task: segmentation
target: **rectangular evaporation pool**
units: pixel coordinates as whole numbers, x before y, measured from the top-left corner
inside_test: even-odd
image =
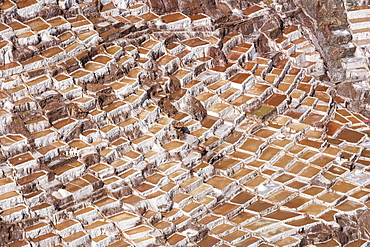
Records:
[[[274,107],[266,106],[261,106],[261,107],[257,109],[250,113],[257,116],[263,116],[265,115],[274,109]]]

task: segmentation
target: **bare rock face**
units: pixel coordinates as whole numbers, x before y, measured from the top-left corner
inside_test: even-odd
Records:
[[[211,47],[208,52],[208,56],[214,59],[215,66],[225,66],[227,63],[227,58],[226,58],[224,53],[222,52],[220,48],[216,47]]]
[[[30,133],[29,132],[25,126],[24,123],[20,117],[16,115],[13,115],[8,123],[3,127],[5,133],[19,134],[23,135],[27,137],[30,137]]]
[[[175,12],[179,10],[178,2],[176,1],[172,1],[161,0],[157,1],[149,1],[149,6],[150,4],[151,9],[157,13],[166,13]]]
[[[193,97],[189,96],[187,96],[183,103],[180,105],[180,109],[187,113],[195,119],[199,121],[202,121],[207,114],[207,112],[206,110],[200,101]]]
[[[158,0],[160,1],[154,0],[149,0],[149,5],[154,12],[161,14],[179,11],[188,15],[194,15],[200,13],[204,13],[217,19],[221,17],[229,14],[231,10],[225,3],[222,3],[217,0],[202,0],[194,2],[195,1],[179,0]]]
[[[300,7],[302,11],[297,13],[297,20],[299,20],[309,29],[311,34],[315,39],[321,50],[320,52],[325,59],[327,64],[327,68],[330,73],[331,78],[334,80],[338,80],[344,78],[344,76],[341,64],[341,58],[349,56],[353,56],[354,50],[346,47],[344,41],[342,44],[337,42],[336,38],[334,36],[333,31],[338,30],[349,29],[346,17],[344,5],[342,1],[338,0],[320,1],[322,0],[296,0],[295,2],[297,7]]]
[[[340,243],[343,245],[347,243],[357,239],[358,237],[358,224],[356,221],[356,217],[351,215],[339,215],[335,218],[340,226],[340,229],[335,232]]]
[[[51,5],[46,5],[44,9],[41,10],[40,15],[41,17],[45,19],[49,19],[53,17],[63,15],[63,11],[60,7],[56,5],[50,4]]]
[[[348,103],[348,108],[352,110],[353,111],[359,112],[365,116],[370,118],[370,114],[368,110],[367,103],[364,104],[364,101],[370,97],[370,90],[364,85],[356,85],[356,81],[355,83],[351,82],[343,82],[345,83],[340,83],[337,87],[337,94],[343,96],[353,99]]]
[[[333,233],[331,228],[324,224],[317,224],[316,226],[312,227],[304,232],[304,235],[308,235],[299,243],[303,246],[308,246],[306,245],[321,243],[326,242],[331,239]]]
[[[346,214],[338,213],[335,217],[337,225],[333,225],[329,226],[324,224],[319,224],[315,226],[303,231],[302,233],[305,237],[301,240],[301,245],[306,246],[304,245],[323,243],[330,241],[334,236],[340,244],[344,246],[348,243],[358,241],[368,241],[370,237],[367,229],[370,227],[369,223],[369,219],[370,213],[369,209],[359,209],[355,213],[350,215]]]
[[[9,224],[2,222],[0,222],[0,233],[1,231],[0,238],[0,246],[4,246],[8,245],[6,243],[12,242],[16,240],[22,239],[23,232],[21,227],[16,224]]]
[[[170,80],[167,87],[166,88],[167,93],[171,94],[174,93],[180,89],[181,87],[179,79],[173,76],[170,76]]]
[[[158,103],[158,105],[163,113],[164,114],[170,116],[170,117],[175,115],[178,112],[176,108],[173,106],[168,98],[162,98]]]

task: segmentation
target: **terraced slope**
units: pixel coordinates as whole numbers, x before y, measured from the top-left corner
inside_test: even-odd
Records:
[[[207,246],[365,246],[367,241],[370,183],[370,129],[364,116],[348,109],[352,98],[338,95],[334,82],[325,81],[327,70],[316,46],[305,33],[307,29],[299,25],[279,25],[278,4],[268,5],[262,2],[240,9],[234,9],[232,18],[223,22],[205,14],[187,15],[180,12],[158,15],[147,4],[124,1],[77,2],[73,0],[57,1],[26,0],[15,2],[8,0],[1,3],[0,46],[0,135],[1,162],[0,185],[0,244],[4,246]],[[362,67],[363,58],[342,60],[348,79],[358,80],[367,85],[368,68]],[[356,44],[361,47],[365,36],[361,21],[349,17]],[[357,29],[351,23],[360,23]]]

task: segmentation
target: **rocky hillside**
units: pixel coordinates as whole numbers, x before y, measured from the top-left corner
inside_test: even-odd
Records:
[[[370,206],[370,129],[368,125],[370,97],[369,83],[370,5],[367,1],[313,0],[224,0],[202,0],[196,1],[174,0],[2,0],[0,7],[0,246],[92,246],[107,247],[130,246],[368,246]]]

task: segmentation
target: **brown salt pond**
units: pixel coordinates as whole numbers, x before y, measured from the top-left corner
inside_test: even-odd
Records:
[[[309,215],[318,215],[324,212],[327,208],[326,206],[316,203],[312,203],[310,204],[304,208],[300,210],[300,211]]]
[[[337,137],[339,139],[340,139],[353,143],[357,143],[366,135],[359,132],[349,129],[346,128],[342,130]]]
[[[268,98],[264,103],[267,105],[275,106],[276,107],[280,105],[285,99],[286,101],[287,96],[286,95],[278,94],[274,94]]]
[[[297,208],[301,206],[311,200],[308,200],[310,199],[303,197],[299,196],[294,198],[288,202],[283,205],[290,208]]]
[[[275,204],[280,202],[284,200],[293,194],[293,192],[286,190],[280,190],[278,191],[266,198],[266,200],[267,200]]]
[[[302,123],[308,124],[315,127],[318,126],[319,126],[320,122],[323,120],[324,116],[319,114],[314,113],[310,113],[304,120]]]

